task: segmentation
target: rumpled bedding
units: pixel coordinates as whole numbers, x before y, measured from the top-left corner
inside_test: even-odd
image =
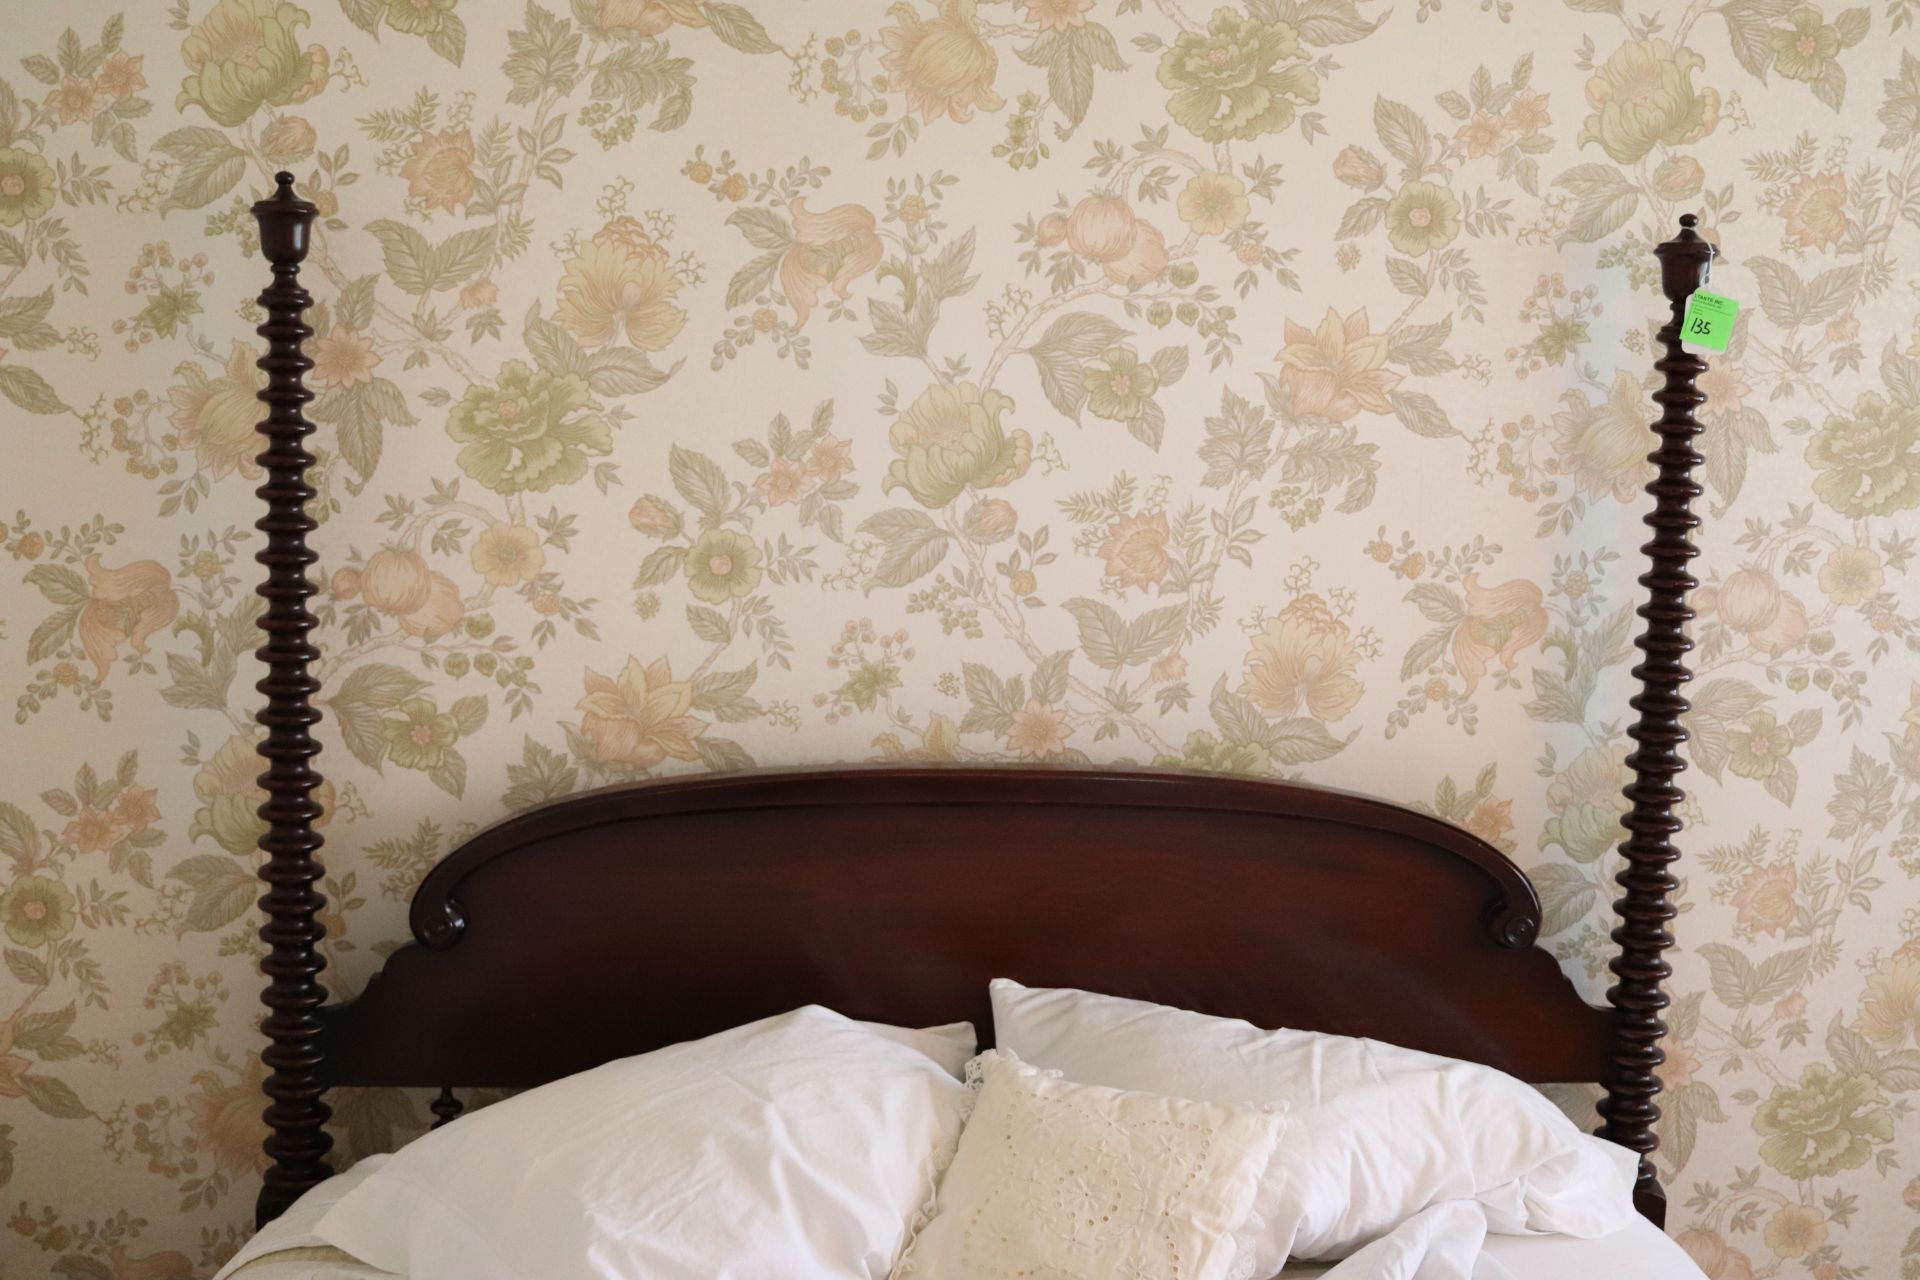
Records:
[[[1512,1261],[1527,1252],[1509,1246],[1520,1242],[1517,1234],[1489,1234],[1489,1211],[1480,1201],[1458,1200],[1431,1206],[1349,1257],[1316,1274],[1320,1280],[1564,1280],[1561,1273],[1552,1274]],[[322,1243],[311,1229],[327,1208],[388,1158],[376,1155],[317,1187],[250,1243],[219,1274],[216,1280],[385,1280],[391,1273],[377,1271]],[[1596,1141],[1596,1162],[1586,1163],[1537,1197],[1529,1212],[1578,1229],[1581,1236],[1607,1235],[1595,1213],[1610,1221],[1624,1186],[1630,1187],[1635,1165],[1630,1153]],[[1636,1240],[1636,1267],[1630,1280],[1703,1280],[1700,1272],[1666,1239],[1639,1223],[1655,1248]],[[1566,1250],[1588,1244],[1561,1231],[1535,1238]],[[1617,1245],[1619,1231],[1591,1244],[1597,1252]],[[1594,1275],[1612,1275],[1614,1270],[1596,1264]],[[1292,1280],[1296,1273],[1291,1265],[1279,1280]]]
[[[1637,1170],[1637,1158],[1624,1148],[1593,1137],[1574,1156],[1555,1160],[1532,1171],[1524,1182],[1481,1191],[1475,1199],[1444,1200],[1420,1211],[1327,1270],[1322,1280],[1520,1280],[1484,1253],[1490,1232],[1513,1236],[1551,1234],[1590,1240],[1619,1231],[1632,1221],[1631,1192]],[[1689,1271],[1678,1271],[1674,1280],[1689,1280]],[[1666,1280],[1645,1275],[1636,1280]]]

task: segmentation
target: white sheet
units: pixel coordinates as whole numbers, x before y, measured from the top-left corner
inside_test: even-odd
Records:
[[[222,1280],[394,1280],[391,1274],[360,1263],[329,1246],[312,1231],[322,1216],[337,1202],[391,1158],[382,1153],[369,1158],[311,1188],[277,1219],[249,1240],[214,1278]]]
[[[1492,1236],[1487,1239],[1471,1280],[1698,1280],[1704,1275],[1675,1242],[1645,1221],[1637,1219],[1629,1228],[1598,1239],[1581,1240],[1560,1236]],[[387,1158],[378,1155],[321,1184],[249,1242],[215,1280],[405,1280],[350,1260],[325,1246],[310,1230],[323,1212]],[[1279,1280],[1329,1280],[1332,1265],[1295,1263],[1284,1269]]]
[[[1672,1239],[1643,1219],[1636,1219],[1628,1228],[1597,1239],[1582,1240],[1561,1236],[1520,1236],[1496,1235],[1487,1237],[1475,1270],[1469,1274],[1476,1280],[1705,1280],[1704,1273]],[[1295,1263],[1285,1268],[1278,1280],[1333,1280],[1335,1264]],[[285,1280],[308,1280],[303,1275]]]

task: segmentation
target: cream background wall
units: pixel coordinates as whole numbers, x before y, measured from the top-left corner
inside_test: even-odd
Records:
[[[250,646],[256,258],[244,206],[285,166],[328,213],[311,265],[322,466],[331,981],[350,994],[402,937],[406,895],[449,844],[510,808],[644,774],[856,760],[1101,760],[1304,777],[1426,806],[1500,844],[1534,874],[1551,909],[1547,942],[1591,996],[1602,993],[1653,322],[1651,247],[1689,209],[1728,247],[1713,283],[1745,304],[1733,350],[1711,372],[1695,759],[1663,1158],[1681,1238],[1713,1277],[1919,1275],[1920,729],[1914,541],[1920,520],[1920,74],[1912,3],[1374,0],[1046,0],[861,3],[670,0],[199,0],[133,5],[9,5],[0,90],[1,679],[14,699],[0,802],[0,1275],[206,1276],[245,1234],[257,1173]],[[340,1098],[346,1150],[392,1145],[422,1124],[418,1101],[384,1094]]]

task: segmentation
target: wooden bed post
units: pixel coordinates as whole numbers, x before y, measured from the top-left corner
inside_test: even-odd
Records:
[[[267,603],[258,623],[267,639],[256,655],[268,669],[256,687],[267,699],[256,719],[267,731],[258,749],[268,766],[258,780],[269,796],[258,812],[268,825],[258,844],[267,856],[259,874],[268,887],[259,904],[268,917],[259,934],[269,949],[261,965],[269,980],[261,998],[269,1010],[262,1026],[271,1044],[264,1050],[268,1167],[255,1212],[261,1227],[332,1172],[326,1158],[331,1145],[318,1039],[326,991],[317,979],[326,964],[317,947],[326,932],[318,914],[326,900],[313,888],[324,872],[315,855],[324,842],[313,826],[324,811],[312,796],[323,780],[311,762],[321,749],[309,731],[321,718],[312,700],[320,685],[308,668],[320,656],[307,637],[317,624],[305,601],[316,592],[305,571],[317,558],[306,538],[316,526],[305,505],[316,495],[305,476],[315,460],[302,443],[313,430],[301,408],[314,397],[302,380],[313,364],[301,348],[313,331],[301,317],[313,300],[297,279],[318,207],[294,195],[292,174],[281,172],[273,195],[252,206],[273,280],[258,299],[269,315],[256,331],[268,341],[268,352],[256,363],[269,377],[258,397],[269,409],[257,429],[267,444],[257,459],[268,475],[257,492],[268,508],[256,525],[267,537],[256,559],[268,570],[258,593]]]
[[[1708,363],[1680,346],[1682,320],[1689,296],[1705,283],[1715,247],[1696,232],[1697,216],[1687,214],[1676,237],[1656,247],[1672,319],[1657,335],[1666,350],[1655,366],[1667,379],[1653,397],[1664,411],[1653,427],[1661,441],[1650,457],[1658,472],[1645,488],[1656,504],[1644,520],[1655,534],[1642,548],[1652,565],[1639,579],[1648,599],[1637,611],[1646,626],[1635,642],[1646,657],[1632,672],[1642,688],[1630,703],[1638,716],[1627,732],[1637,745],[1626,760],[1635,778],[1624,790],[1632,806],[1621,822],[1630,834],[1619,848],[1627,863],[1616,879],[1625,892],[1613,905],[1620,922],[1611,935],[1620,952],[1609,966],[1619,981],[1606,993],[1615,1013],[1611,1076],[1598,1109],[1604,1121],[1598,1133],[1641,1154],[1635,1206],[1657,1225],[1665,1225],[1665,1196],[1649,1158],[1658,1145],[1661,1040],[1668,1028],[1660,1016],[1670,1001],[1662,986],[1672,971],[1663,954],[1675,941],[1667,927],[1677,913],[1670,897],[1678,885],[1668,867],[1679,858],[1672,839],[1683,826],[1675,808],[1685,797],[1673,778],[1686,767],[1678,749],[1689,738],[1680,718],[1690,709],[1680,690],[1692,678],[1684,658],[1693,646],[1684,628],[1694,616],[1686,597],[1697,584],[1687,564],[1698,553],[1689,536],[1700,522],[1691,505],[1703,492],[1692,476],[1704,460],[1692,445],[1702,428],[1693,413],[1708,398],[1696,386]]]

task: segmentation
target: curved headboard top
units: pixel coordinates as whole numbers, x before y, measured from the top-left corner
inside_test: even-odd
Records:
[[[1278,1025],[1369,1036],[1495,1066],[1532,1081],[1602,1080],[1607,1068],[1609,1013],[1586,1004],[1547,953],[1534,947],[1541,905],[1525,875],[1489,844],[1432,817],[1366,797],[1305,786],[1204,775],[1093,769],[867,769],[695,777],[586,793],[506,820],[455,850],[426,877],[412,904],[415,943],[396,952],[359,1000],[327,1010],[322,1075],[332,1084],[525,1086],[814,1002],[869,1020],[921,1026],[969,1018],[989,1041],[987,980],[1002,975],[1033,985],[1079,987]]]

